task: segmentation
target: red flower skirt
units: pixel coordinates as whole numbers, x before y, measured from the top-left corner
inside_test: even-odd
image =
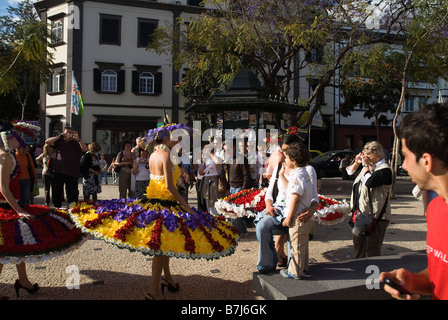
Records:
[[[45,206],[35,205],[25,206],[24,210],[33,215],[34,219],[28,220],[24,218],[19,218],[18,214],[6,204],[0,204],[0,263],[4,264],[9,263],[34,262],[38,262],[58,256],[67,252],[80,246],[87,237],[77,228],[71,220],[68,214]]]

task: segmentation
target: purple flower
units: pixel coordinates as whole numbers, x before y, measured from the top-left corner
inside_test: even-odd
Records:
[[[164,221],[164,224],[168,231],[172,232],[178,228],[179,227],[178,222],[178,218],[175,214],[171,213],[168,209],[164,209],[161,211],[161,215]]]
[[[139,228],[143,228],[148,224],[149,224],[154,221],[158,218],[160,214],[155,210],[144,210],[136,219],[136,226]]]

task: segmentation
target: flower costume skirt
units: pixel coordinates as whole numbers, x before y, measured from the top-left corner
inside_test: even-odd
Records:
[[[266,189],[257,189],[247,189],[218,200],[215,204],[218,213],[227,218],[252,217],[256,216],[266,208],[265,201]],[[319,201],[318,209],[313,215],[312,220],[325,225],[331,225],[343,222],[344,220],[350,212],[350,205],[345,201],[339,201],[322,195],[318,195]]]
[[[217,217],[194,208],[195,214],[186,213],[177,202],[170,200],[152,199],[136,200],[132,202],[121,199],[113,200],[98,200],[95,204],[84,202],[71,206],[70,213],[71,217],[82,231],[93,235],[97,238],[102,239],[119,247],[149,255],[196,259],[197,258],[214,259],[233,254],[239,237],[238,232],[224,217]]]
[[[24,206],[24,209],[30,214],[34,215],[34,219],[28,220],[24,218],[20,218],[16,212],[11,208],[9,204],[2,203],[0,206],[0,263],[5,264],[10,263],[17,264],[22,262],[29,263],[39,262],[59,256],[79,247],[87,238],[75,225],[71,220],[68,214],[61,211],[44,206],[36,205]]]

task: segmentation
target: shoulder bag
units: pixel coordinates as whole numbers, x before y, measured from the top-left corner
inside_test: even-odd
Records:
[[[377,219],[372,218],[372,216],[361,212],[359,209],[354,210],[352,214],[349,224],[352,228],[352,233],[354,236],[358,236],[362,235],[367,236],[372,232],[376,225],[378,221],[380,221],[386,210],[387,202],[388,204],[389,193],[387,193],[385,202],[381,211]],[[373,207],[371,199],[370,187],[368,190],[369,204],[370,210],[373,215]]]

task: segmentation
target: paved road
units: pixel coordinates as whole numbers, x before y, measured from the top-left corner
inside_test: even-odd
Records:
[[[151,273],[151,258],[139,253],[117,248],[100,240],[90,239],[79,249],[60,257],[40,263],[26,265],[30,280],[40,283],[41,289],[36,295],[30,295],[23,291],[19,300],[92,300],[96,299],[117,300],[136,300],[143,299],[144,292],[148,289]],[[201,260],[171,259],[171,268],[173,276],[180,283],[181,291],[167,294],[167,299],[186,300],[252,300],[261,299],[252,289],[253,273],[256,269],[258,245],[253,228],[249,228],[249,234],[242,238],[235,253],[231,256],[212,261]],[[422,211],[421,203],[412,197],[411,192],[413,185],[409,178],[401,177],[397,181],[396,198],[391,201],[394,216],[393,221],[388,228],[383,248],[383,255],[391,255],[403,252],[425,250],[426,223]],[[311,263],[348,260],[352,258],[353,249],[350,231],[347,221],[333,226],[316,225],[314,240],[310,242],[310,255]],[[323,181],[322,194],[339,199],[349,199],[352,181],[344,181],[339,178],[325,178]],[[0,276],[0,295],[7,295],[15,299],[13,284],[18,275],[13,265],[5,265]],[[103,192],[99,195],[99,199],[118,198],[118,185],[103,185]],[[66,285],[71,285],[75,274],[73,270],[79,270],[79,289],[68,289]],[[34,203],[43,205],[42,190]],[[195,205],[195,201],[190,202]]]

